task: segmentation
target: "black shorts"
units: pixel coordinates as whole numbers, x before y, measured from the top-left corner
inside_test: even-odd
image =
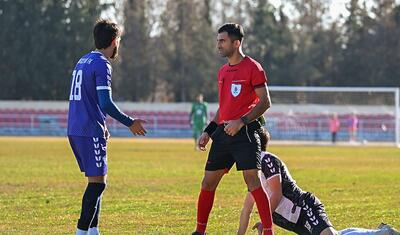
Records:
[[[261,169],[261,153],[260,138],[256,130],[261,126],[259,122],[255,121],[241,128],[239,132],[234,136],[230,136],[225,133],[223,124],[219,125],[211,137],[213,141],[211,147],[206,164],[205,170],[210,171],[214,171],[222,169],[230,169],[235,162],[237,170]]]
[[[303,235],[319,235],[325,229],[329,227],[333,227],[333,226],[328,217],[325,211],[324,205],[322,204],[320,200],[311,193],[305,193],[302,201],[299,206],[301,206],[301,211],[299,219],[295,226],[295,233]]]

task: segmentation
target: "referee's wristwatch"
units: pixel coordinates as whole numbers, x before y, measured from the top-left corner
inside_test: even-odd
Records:
[[[240,119],[243,123],[245,125],[249,124],[249,121],[247,117],[246,116],[242,116]]]

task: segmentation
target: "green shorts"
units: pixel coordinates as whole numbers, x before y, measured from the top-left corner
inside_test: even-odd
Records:
[[[196,124],[198,125],[193,125],[193,138],[196,138],[197,139],[202,133],[204,129],[204,125],[200,125]]]

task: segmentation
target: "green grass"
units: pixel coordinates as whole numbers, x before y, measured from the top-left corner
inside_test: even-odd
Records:
[[[104,194],[100,228],[103,234],[189,234],[195,228],[196,204],[207,153],[193,151],[192,141],[143,140],[131,139],[111,139],[108,149],[109,174],[107,189]],[[317,195],[325,205],[328,215],[336,228],[357,227],[375,228],[382,221],[400,228],[400,150],[395,148],[363,147],[307,147],[271,146],[270,151],[275,153],[284,160],[300,187]],[[66,138],[0,138],[0,234],[73,234],[80,209],[81,196],[86,185],[85,179],[79,171]],[[210,217],[208,229],[209,234],[235,234],[242,201],[247,191],[240,173],[232,170],[222,181],[218,189],[214,206]],[[288,234],[284,230],[276,229],[277,234]],[[257,220],[257,216],[253,215],[251,224]]]

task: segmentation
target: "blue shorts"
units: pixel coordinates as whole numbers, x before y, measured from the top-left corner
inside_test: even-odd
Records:
[[[106,148],[107,142],[104,137],[95,137],[73,136],[68,136],[71,147],[73,151],[78,164],[80,168],[81,172],[85,172],[85,176],[102,176],[106,175],[108,171],[107,160]]]

